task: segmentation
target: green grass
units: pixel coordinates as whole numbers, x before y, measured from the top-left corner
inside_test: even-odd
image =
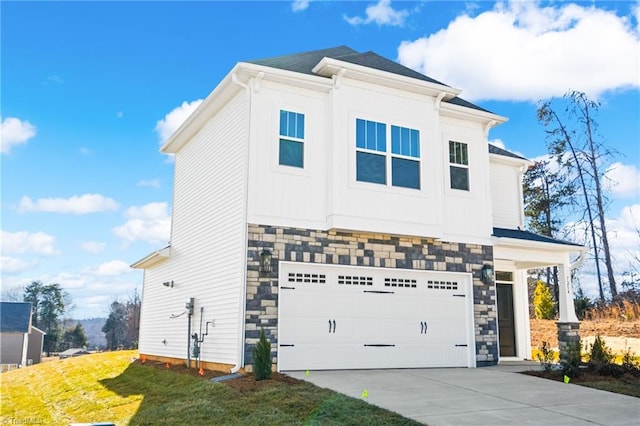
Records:
[[[583,386],[605,391],[607,391],[622,394],[636,397],[640,398],[640,382],[621,381],[609,380],[604,380],[600,381],[588,381],[577,383]]]
[[[214,383],[204,379],[162,370],[131,362],[138,355],[134,350],[96,354],[45,363],[1,374],[1,424],[51,424],[60,425],[78,422],[111,422],[121,425],[156,425],[160,424],[183,425],[206,425],[213,424],[236,425],[295,425],[299,424],[320,425],[353,425],[418,424],[396,414],[347,396],[303,382],[292,384],[277,382],[249,392],[241,392],[222,383]]]

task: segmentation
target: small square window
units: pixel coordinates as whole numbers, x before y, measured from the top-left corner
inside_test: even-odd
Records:
[[[469,172],[468,168],[459,167],[455,166],[450,166],[450,180],[452,189],[469,190]]]
[[[386,184],[386,156],[357,151],[356,154],[356,162],[357,174],[356,179],[359,181],[382,184]]]
[[[304,167],[304,146],[302,142],[298,142],[284,139],[280,139],[279,154],[279,164],[281,165],[297,167],[302,168]]]
[[[407,188],[420,189],[420,172],[419,167],[420,163],[419,161],[409,160],[401,158],[394,158],[392,160],[392,185]]]

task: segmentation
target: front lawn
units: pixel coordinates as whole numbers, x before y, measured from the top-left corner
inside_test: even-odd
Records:
[[[311,384],[280,376],[274,379],[255,383],[250,376],[234,381],[215,383],[179,366],[164,367],[149,361],[143,364],[136,360],[137,351],[122,351],[95,354],[45,363],[1,374],[1,423],[6,424],[68,424],[76,422],[112,422],[119,425],[135,424],[152,425],[165,424],[178,425],[317,424],[338,425],[383,424],[414,425],[418,423],[364,402]]]

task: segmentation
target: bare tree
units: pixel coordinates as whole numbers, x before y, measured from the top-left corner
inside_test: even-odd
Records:
[[[597,123],[594,118],[599,106],[598,102],[590,100],[583,92],[570,91],[561,100],[555,99],[542,103],[538,110],[538,119],[547,129],[549,151],[570,176],[574,174],[583,197],[586,219],[594,256],[599,289],[600,299],[604,301],[604,295],[601,268],[601,249],[612,299],[616,299],[618,295],[606,226],[605,207],[607,201],[602,189],[602,180],[613,152],[597,138]],[[558,110],[557,105],[565,101],[565,110]]]

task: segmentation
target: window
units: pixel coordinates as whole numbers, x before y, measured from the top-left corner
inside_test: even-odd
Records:
[[[388,129],[387,124],[360,119],[356,119],[356,180],[359,181],[387,185],[387,170],[391,169],[391,186],[420,189],[420,172],[419,131],[394,125],[390,126],[391,149],[389,153],[387,145]]]
[[[304,114],[282,110],[281,109],[280,114],[279,164],[281,165],[304,168]]]
[[[467,144],[453,141],[449,141],[450,180],[451,189],[469,190],[469,178],[468,155],[468,151]]]

